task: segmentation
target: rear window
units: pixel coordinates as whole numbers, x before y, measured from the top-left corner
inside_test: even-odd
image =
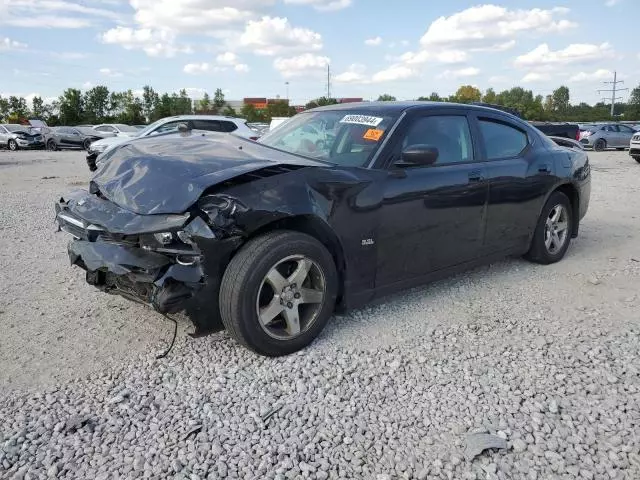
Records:
[[[508,124],[488,119],[480,119],[479,124],[481,133],[485,144],[487,159],[492,160],[514,157],[520,155],[528,144],[528,138],[526,132]]]

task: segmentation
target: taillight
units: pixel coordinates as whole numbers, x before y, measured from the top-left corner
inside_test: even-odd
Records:
[[[575,139],[578,141],[579,141],[581,137],[579,129],[576,133]]]

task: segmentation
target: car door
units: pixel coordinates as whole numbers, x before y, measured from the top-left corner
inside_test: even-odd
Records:
[[[522,124],[503,116],[482,112],[474,116],[473,124],[479,134],[481,148],[489,183],[489,194],[486,227],[483,252],[487,255],[507,252],[526,248],[546,195],[555,182],[555,153],[549,151],[537,136],[536,132]]]
[[[0,126],[0,144],[1,144],[5,146],[8,144],[9,136],[9,132],[4,126]]]
[[[606,125],[604,128],[604,137],[606,141],[608,147],[619,147],[620,145],[619,133],[616,125]]]
[[[621,141],[620,147],[628,148],[632,137],[635,132],[633,129],[626,125],[620,124],[618,127],[620,134],[620,143]]]
[[[68,147],[72,146],[71,139],[71,129],[67,127],[58,127],[57,130],[58,142],[58,146],[63,147]]]
[[[70,128],[69,131],[69,142],[71,146],[78,148],[82,147],[82,145],[84,138],[82,134],[78,130],[74,128]]]
[[[376,237],[378,255],[376,279],[376,287],[410,280],[438,270],[464,263],[477,257],[482,247],[488,189],[484,164],[479,162],[465,109],[443,109],[421,114],[408,115],[394,137],[396,141],[389,163],[389,175],[384,184],[379,229]],[[402,162],[402,151],[413,145],[428,145],[439,150],[435,164],[427,166],[411,166]]]

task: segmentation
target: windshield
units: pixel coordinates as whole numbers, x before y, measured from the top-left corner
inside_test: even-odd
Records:
[[[13,132],[22,131],[27,132],[29,127],[17,124],[8,124],[4,126],[10,131]]]
[[[127,132],[136,133],[140,132],[138,131],[140,130],[135,127],[123,124],[116,124],[115,126],[122,132]]]
[[[260,138],[259,143],[287,152],[344,166],[365,166],[375,154],[388,131],[397,118],[377,112],[364,112],[356,110],[328,110],[298,114]]]

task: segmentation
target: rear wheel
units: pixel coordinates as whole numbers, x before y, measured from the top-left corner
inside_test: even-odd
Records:
[[[50,151],[54,151],[57,150],[57,146],[55,141],[52,139],[51,139],[47,141],[46,145],[46,149]]]
[[[606,141],[603,139],[598,139],[595,143],[593,149],[596,151],[601,151],[605,150],[606,146]]]
[[[549,264],[557,262],[563,258],[569,246],[573,229],[573,217],[571,204],[567,196],[561,192],[554,192],[545,205],[537,224],[529,251],[525,256],[531,261],[542,264]]]
[[[8,149],[11,151],[16,151],[18,150],[18,146],[17,142],[13,139],[9,139],[8,144]]]
[[[88,151],[91,144],[91,141],[89,139],[85,139],[83,142],[83,149],[86,151]]]
[[[219,297],[221,318],[226,329],[238,342],[262,355],[273,356],[287,355],[303,348],[312,342],[322,330],[333,312],[336,298],[338,277],[332,256],[323,245],[311,236],[294,231],[277,231],[252,239],[233,257],[223,276]]]
[[[636,162],[640,163],[640,156],[635,156],[633,157]]]

